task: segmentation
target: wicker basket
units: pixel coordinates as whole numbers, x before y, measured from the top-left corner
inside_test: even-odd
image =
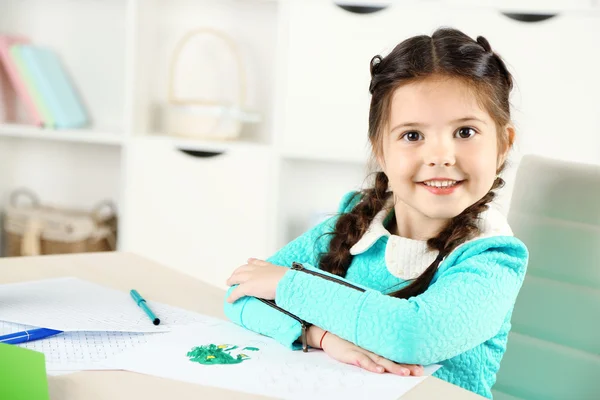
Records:
[[[177,44],[171,60],[168,85],[168,103],[164,110],[164,116],[167,134],[191,138],[217,140],[229,140],[239,138],[244,123],[255,123],[260,121],[260,114],[245,110],[246,90],[246,78],[241,56],[235,42],[226,33],[210,28],[200,28],[188,32]],[[180,54],[183,48],[191,38],[200,35],[211,35],[221,40],[235,57],[238,73],[238,97],[230,103],[201,99],[182,99],[175,94],[174,85],[175,70],[178,63]]]
[[[117,228],[117,218],[115,208],[112,202],[106,201],[99,204],[90,211],[59,208],[41,205],[38,196],[28,190],[20,189],[12,193],[9,204],[5,208],[3,225],[4,241],[4,256],[24,256],[75,253],[113,251],[116,249]],[[29,199],[28,204],[23,204],[23,198]]]

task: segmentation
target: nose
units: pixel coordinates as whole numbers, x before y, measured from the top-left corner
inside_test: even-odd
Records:
[[[456,161],[455,150],[452,142],[450,141],[438,140],[440,141],[431,142],[427,145],[425,151],[424,160],[425,164],[431,167],[440,166],[448,167],[454,165]]]

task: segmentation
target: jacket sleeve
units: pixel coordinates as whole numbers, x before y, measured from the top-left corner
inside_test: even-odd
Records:
[[[261,302],[253,297],[245,296],[232,303],[224,302],[224,312],[229,320],[245,328],[272,338],[288,348],[295,350],[302,348],[297,340],[301,335],[301,326],[299,322],[291,317]],[[329,237],[328,232],[332,232],[339,216],[332,216],[306,232],[282,248],[266,260],[273,264],[290,268],[293,262],[298,262],[316,265],[320,253],[326,251],[329,243]],[[349,192],[344,195],[339,204],[338,213],[342,213],[352,208],[358,197],[356,192]],[[227,290],[226,299],[237,284],[234,285]]]
[[[495,237],[478,240],[459,256],[453,253],[443,261],[430,287],[421,295],[407,299],[394,298],[370,289],[362,292],[305,272],[293,270],[288,271],[278,285],[276,301],[278,305],[303,319],[354,343],[359,346],[396,362],[427,365],[451,358],[480,344],[492,337],[497,333],[514,304],[524,278],[528,257],[527,250],[522,242],[512,237]]]

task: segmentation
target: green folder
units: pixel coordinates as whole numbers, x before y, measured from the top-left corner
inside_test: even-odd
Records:
[[[45,355],[42,353],[8,344],[0,344],[0,399],[21,400],[49,400],[48,385],[45,364]]]

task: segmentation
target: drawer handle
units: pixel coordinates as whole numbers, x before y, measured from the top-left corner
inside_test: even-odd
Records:
[[[224,151],[210,151],[192,150],[177,148],[177,150],[189,156],[191,156],[197,158],[210,158],[215,157],[221,155],[225,153]]]
[[[558,14],[542,14],[520,13],[501,13],[511,19],[521,22],[525,22],[530,23],[539,22],[547,20],[556,16]]]
[[[369,14],[377,12],[386,9],[389,5],[381,6],[369,6],[344,4],[334,3],[339,7],[346,11],[357,14]]]

